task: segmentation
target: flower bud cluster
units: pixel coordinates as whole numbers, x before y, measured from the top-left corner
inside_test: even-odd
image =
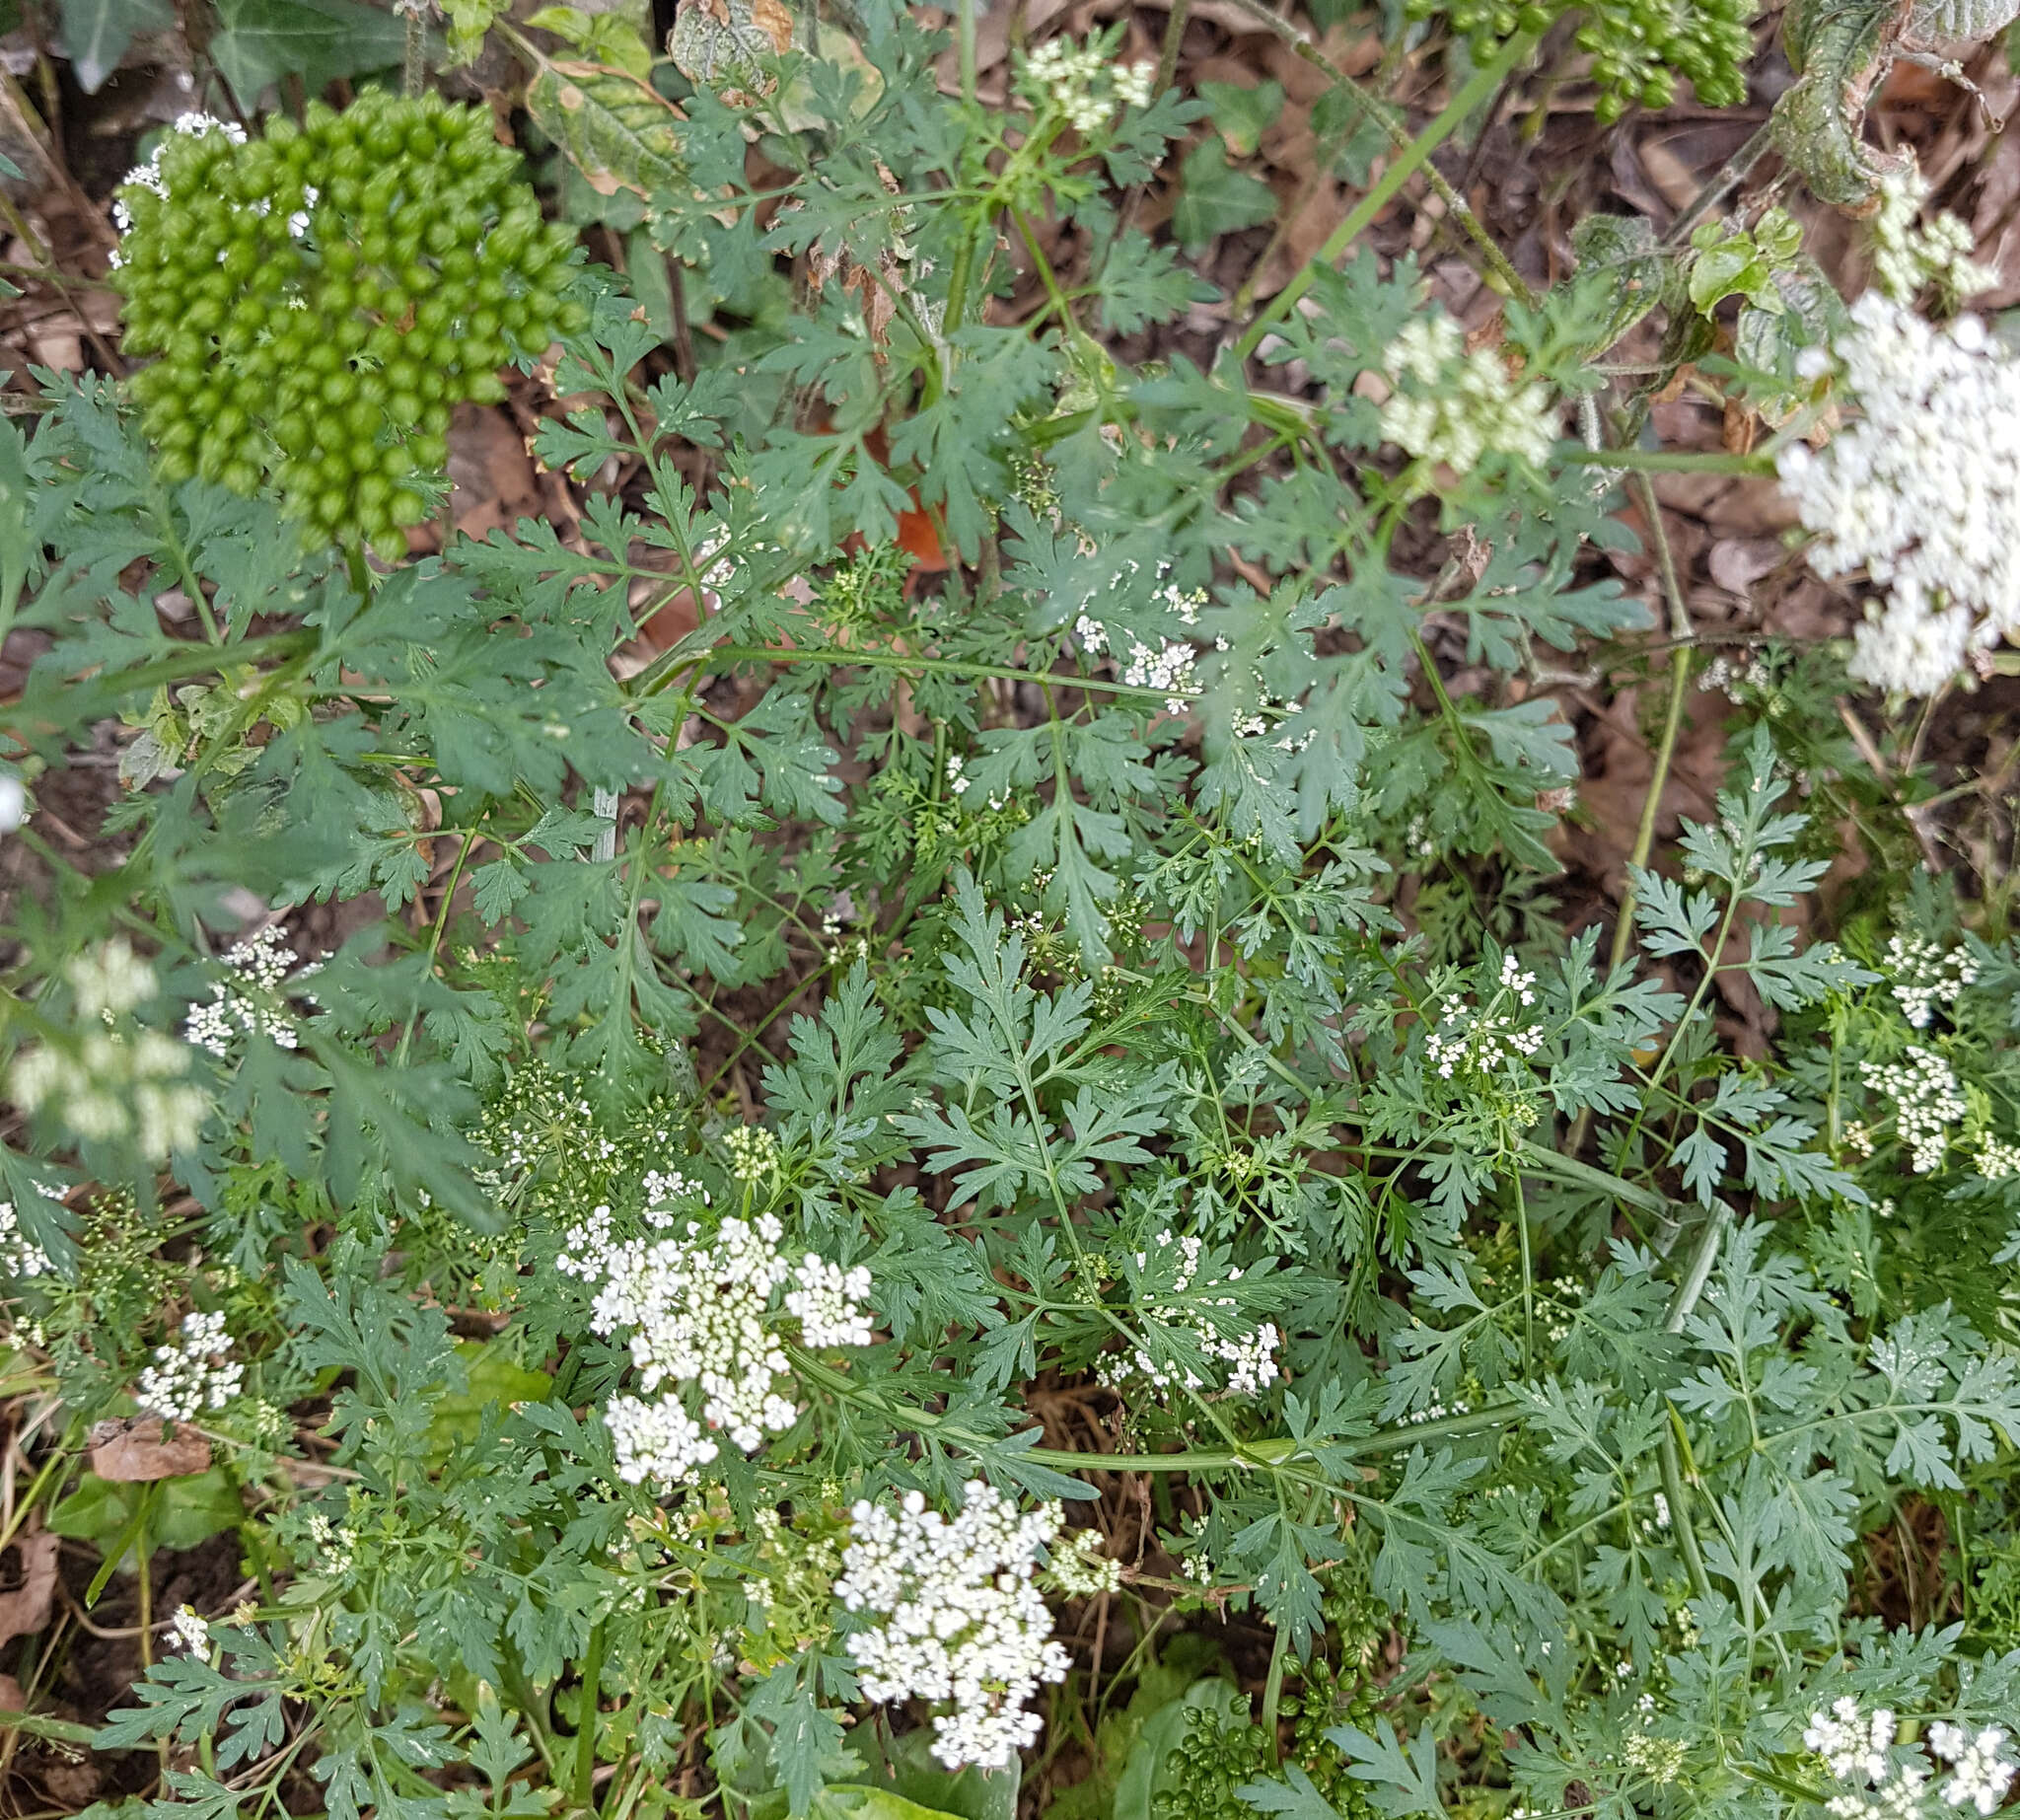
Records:
[[[799,1320],[806,1345],[818,1347],[868,1345],[874,1324],[860,1306],[872,1280],[865,1267],[844,1271],[809,1252],[796,1267],[778,1251],[784,1230],[774,1215],[723,1219],[710,1237],[692,1220],[682,1237],[618,1239],[607,1204],[567,1231],[556,1268],[598,1287],[589,1318],[592,1331],[605,1338],[624,1335],[644,1392],[690,1385],[701,1401],[698,1421],[677,1390],[654,1401],[628,1395],[614,1398],[604,1413],[626,1483],[672,1486],[693,1482],[700,1467],[718,1457],[717,1432],[750,1454],[797,1419],[788,1361],[770,1308],[776,1291],[790,1280],[798,1285],[785,1296],[786,1311]],[[644,1215],[648,1224],[664,1231],[675,1216],[655,1206]],[[650,1178],[657,1186],[693,1187],[677,1175]]]
[[[155,1348],[154,1363],[143,1369],[136,1386],[136,1399],[143,1409],[172,1421],[193,1421],[201,1412],[222,1410],[243,1387],[244,1365],[230,1360],[231,1344],[223,1313],[191,1313],[181,1321],[180,1342]]]
[[[270,926],[226,950],[220,961],[234,978],[211,983],[211,1003],[192,1005],[183,1028],[187,1042],[219,1057],[226,1056],[238,1034],[262,1036],[278,1047],[291,1050],[299,1047],[296,1029],[280,1000],[301,990],[300,983],[319,971],[321,963],[312,963],[288,980],[299,959],[278,926]]]
[[[1964,987],[1976,983],[1979,971],[1968,950],[1961,945],[1945,949],[1923,936],[1890,936],[1882,963],[1889,977],[1892,991],[1912,1028],[1927,1029],[1934,1007],[1955,1005]]]
[[[1038,1556],[1058,1537],[1061,1509],[1052,1502],[1026,1513],[982,1481],[967,1485],[963,1509],[951,1522],[912,1491],[896,1509],[860,1500],[851,1509],[852,1531],[835,1590],[850,1611],[875,1613],[883,1621],[847,1638],[865,1699],[880,1703],[918,1698],[952,1706],[933,1718],[933,1755],[949,1767],[1002,1768],[1039,1736],[1043,1720],[1025,1707],[1042,1682],[1063,1681],[1070,1664],[1065,1650],[1051,1638],[1052,1618],[1035,1583]]]
[[[1951,1128],[1966,1116],[1967,1105],[1959,1080],[1949,1063],[1940,1055],[1919,1046],[1909,1046],[1904,1062],[1888,1064],[1860,1062],[1861,1075],[1868,1088],[1893,1102],[1897,1135],[1910,1152],[1911,1166],[1915,1173],[1930,1173],[1941,1165]]]
[[[1880,206],[1871,223],[1875,256],[1874,279],[1884,294],[1899,304],[1910,305],[1920,291],[1933,283],[1952,302],[1990,288],[1998,282],[1998,272],[1972,260],[1976,241],[1968,225],[1950,212],[1940,212],[1924,227],[1918,219],[1929,194],[1929,183],[1912,159],[1880,179]]]
[[[1383,437],[1410,454],[1464,474],[1471,472],[1487,453],[1498,453],[1540,465],[1547,459],[1556,432],[1545,385],[1518,385],[1498,351],[1485,346],[1467,352],[1461,328],[1450,316],[1438,313],[1418,317],[1407,323],[1387,350],[1383,367],[1400,387],[1381,407]]]
[[[1960,672],[1969,655],[2020,627],[2020,362],[1995,350],[1982,322],[1967,316],[1941,330],[1875,291],[1852,305],[1852,327],[1835,348],[1846,384],[1863,414],[1819,453],[1795,442],[1778,458],[1781,482],[1815,541],[1808,555],[1813,567],[1827,578],[1862,569],[1886,596],[1856,632],[1850,674],[1885,690],[1931,694]]]

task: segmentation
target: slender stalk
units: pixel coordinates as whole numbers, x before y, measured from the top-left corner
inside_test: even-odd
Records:
[[[597,1734],[601,1684],[607,1638],[605,1622],[600,1620],[592,1626],[583,1670],[582,1695],[583,1705],[576,1742],[572,1796],[574,1807],[587,1810],[594,1808],[594,1774],[597,1758]]]
[[[1396,148],[1407,151],[1411,146],[1411,134],[1393,107],[1332,61],[1295,21],[1280,15],[1260,0],[1235,0],[1236,5],[1284,40],[1298,57],[1324,73],[1332,82],[1351,96],[1375,119]],[[1533,309],[1539,300],[1462,194],[1432,163],[1423,166],[1427,185],[1479,253],[1483,263],[1505,293]],[[1501,86],[1504,91],[1515,73],[1511,69]]]
[[[1495,92],[1503,78],[1533,52],[1536,36],[1524,33],[1510,39],[1500,55],[1475,73],[1446,107],[1395,160],[1329,238],[1254,321],[1234,346],[1237,361],[1250,359],[1272,327],[1291,312],[1316,282],[1320,268],[1332,266],[1449,136]]]
[[[1695,1527],[1692,1483],[1686,1480],[1681,1461],[1682,1420],[1672,1404],[1659,1447],[1660,1463],[1672,1523],[1693,1586],[1699,1597],[1709,1597],[1711,1589]],[[1707,1218],[1685,1274],[1674,1293],[1663,1331],[1672,1336],[1681,1334],[1710,1275],[1726,1228],[1727,1211],[1722,1203],[1715,1206]]]
[[[1278,1720],[1288,1642],[1288,1633],[1280,1622],[1276,1627],[1264,1690],[1262,1719],[1270,1765],[1275,1766],[1282,1762]]]
[[[1184,35],[1190,13],[1190,0],[1172,0],[1166,31],[1162,41],[1153,92],[1153,100],[1168,91],[1174,82]]]
[[[967,107],[974,108],[977,101],[976,0],[960,0],[958,15],[958,48],[962,98]]]
[[[406,0],[400,4],[397,4],[395,10],[405,15],[406,27],[402,78],[402,91],[406,99],[413,100],[421,97],[426,81],[426,36],[422,4],[417,0]]]
[[[1679,246],[1695,224],[1752,170],[1772,144],[1773,131],[1771,123],[1764,122],[1702,188],[1671,225],[1662,240],[1665,246]]]
[[[1675,641],[1670,666],[1670,684],[1664,722],[1629,862],[1631,868],[1645,868],[1650,857],[1659,815],[1660,802],[1674,758],[1693,674],[1693,624],[1652,482],[1645,471],[1633,475],[1634,490],[1650,529],[1667,605],[1670,633]],[[1631,938],[1635,900],[1630,871],[1618,917],[1611,952],[1611,967],[1618,968],[1625,957]]]
[[[1654,451],[1629,448],[1592,450],[1575,446],[1558,448],[1555,458],[1569,464],[1647,473],[1720,473],[1737,476],[1769,474],[1775,471],[1772,454],[1765,451],[1746,456],[1719,451]]]

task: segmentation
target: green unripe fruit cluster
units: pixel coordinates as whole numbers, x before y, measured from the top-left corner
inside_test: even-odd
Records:
[[[513,152],[494,143],[487,111],[371,92],[341,114],[315,104],[302,126],[276,116],[262,138],[247,142],[193,115],[118,192],[125,233],[114,277],[124,295],[125,347],[160,356],[131,382],[166,472],[176,479],[197,474],[249,495],[267,484],[315,536],[397,552],[427,507],[419,479],[444,468],[452,406],[505,397],[497,370],[510,358],[541,352],[580,312],[563,298],[573,232],[543,222]]]
[[[1690,79],[1699,102],[1710,107],[1736,107],[1747,99],[1746,71],[1753,55],[1752,23],[1759,0],[1588,0],[1574,42],[1592,57],[1590,76],[1602,91],[1594,111],[1601,125],[1619,118],[1630,104],[1659,109],[1674,101],[1677,77]],[[1488,62],[1517,32],[1542,34],[1568,8],[1563,0],[1407,0],[1412,19],[1443,15],[1452,31],[1467,38],[1475,61]]]

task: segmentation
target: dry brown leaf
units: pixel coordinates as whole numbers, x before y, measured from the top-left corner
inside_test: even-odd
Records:
[[[18,1538],[14,1546],[21,1563],[22,1582],[17,1588],[0,1594],[0,1647],[19,1637],[38,1633],[49,1621],[57,1576],[58,1536],[46,1531],[41,1531]],[[17,1692],[16,1711],[20,1706]]]
[[[186,1425],[178,1426],[171,1436],[164,1421],[152,1418],[101,1423],[90,1435],[90,1467],[101,1479],[120,1483],[144,1483],[204,1472],[211,1466],[212,1454],[208,1441]]]

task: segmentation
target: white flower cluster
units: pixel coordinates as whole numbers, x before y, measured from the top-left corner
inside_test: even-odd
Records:
[[[1978,977],[1977,965],[1963,946],[1945,949],[1925,937],[1890,937],[1882,963],[1890,978],[1892,991],[1912,1027],[1925,1030],[1936,1005],[1954,1005],[1965,986],[1974,983]]]
[[[1152,68],[1144,64],[1110,64],[1095,41],[1077,45],[1067,38],[1053,38],[1042,44],[1024,59],[1022,87],[1037,106],[1057,108],[1074,130],[1085,133],[1104,128],[1119,107],[1147,107],[1151,99]]]
[[[1151,689],[1166,693],[1166,710],[1173,714],[1185,713],[1190,701],[1196,660],[1195,650],[1188,641],[1163,640],[1157,650],[1132,639],[1120,680],[1130,687]]]
[[[1802,1737],[1805,1747],[1821,1756],[1833,1777],[1839,1781],[1882,1781],[1889,1771],[1889,1752],[1898,1730],[1894,1713],[1884,1708],[1864,1715],[1855,1699],[1848,1696],[1837,1700],[1830,1712],[1814,1711]]]
[[[608,1338],[629,1330],[628,1347],[646,1394],[666,1384],[694,1386],[702,1402],[698,1422],[676,1392],[650,1403],[636,1396],[617,1396],[605,1411],[622,1478],[630,1484],[684,1485],[719,1453],[710,1431],[721,1431],[748,1454],[792,1425],[797,1416],[786,1354],[767,1320],[774,1291],[790,1278],[799,1284],[785,1298],[810,1347],[868,1345],[873,1324],[858,1305],[870,1288],[870,1274],[860,1266],[845,1273],[809,1252],[795,1270],[777,1250],[784,1231],[776,1217],[725,1218],[710,1239],[691,1221],[685,1237],[619,1240],[613,1236],[611,1208],[598,1205],[586,1220],[568,1229],[557,1268],[599,1286],[591,1311],[591,1331]],[[654,1176],[649,1183],[691,1189],[682,1178]],[[671,1223],[662,1209],[645,1215],[657,1227]]]
[[[339,1576],[349,1572],[354,1565],[358,1535],[355,1527],[334,1525],[323,1512],[310,1512],[307,1519],[307,1527],[311,1540],[322,1553],[316,1565],[323,1573]]]
[[[809,1251],[794,1270],[793,1278],[797,1285],[784,1298],[786,1310],[800,1321],[804,1343],[810,1347],[868,1347],[873,1341],[873,1321],[860,1305],[870,1292],[871,1274],[867,1267],[858,1265],[845,1272],[842,1268]]]
[[[1852,328],[1835,349],[1863,415],[1819,453],[1797,441],[1778,458],[1781,482],[1815,541],[1808,557],[1818,573],[1831,577],[1862,568],[1886,593],[1885,603],[1857,630],[1850,674],[1883,689],[1927,695],[1958,674],[1970,654],[2020,628],[2020,361],[1995,351],[1982,323],[1968,315],[1941,330],[1875,291],[1851,307]]]
[[[913,1491],[896,1510],[861,1499],[851,1508],[852,1532],[835,1589],[849,1610],[876,1613],[884,1621],[847,1638],[865,1699],[878,1703],[920,1698],[953,1707],[933,1718],[935,1756],[948,1767],[1003,1768],[1041,1733],[1042,1718],[1025,1708],[1041,1683],[1064,1680],[1070,1659],[1051,1636],[1052,1619],[1035,1583],[1038,1554],[1057,1538],[1061,1512],[1054,1502],[1020,1516],[1014,1504],[981,1481],[967,1485],[963,1509],[951,1522]]]
[[[320,970],[321,963],[310,963],[290,983],[289,976],[300,960],[278,926],[269,926],[226,950],[220,962],[235,978],[211,983],[211,1002],[191,1006],[183,1030],[188,1043],[221,1058],[226,1056],[237,1033],[264,1036],[278,1047],[291,1050],[299,1046],[294,1024],[278,1001],[286,994],[300,992],[300,982]]]
[[[1397,390],[1381,408],[1383,436],[1411,454],[1466,474],[1489,452],[1497,452],[1540,465],[1547,457],[1556,433],[1545,385],[1519,385],[1496,349],[1481,346],[1468,354],[1459,323],[1441,313],[1417,317],[1404,327],[1385,354],[1384,366],[1392,380],[1412,379],[1417,391]]]
[[[2002,1727],[1988,1726],[1972,1736],[1952,1721],[1937,1721],[1927,1728],[1927,1749],[1936,1759],[1953,1766],[1953,1774],[1940,1790],[1944,1804],[1953,1807],[1973,1806],[1980,1815],[1990,1816],[2006,1798],[2020,1764],[2007,1755],[2008,1734]]]
[[[1166,708],[1172,714],[1184,713],[1190,702],[1197,653],[1190,642],[1161,637],[1155,649],[1130,634],[1127,651],[1115,653],[1123,661],[1122,681],[1131,687],[1155,689],[1167,694]],[[1153,592],[1152,600],[1166,608],[1184,628],[1195,625],[1208,597],[1203,590],[1183,591],[1176,582],[1165,581],[1173,565],[1168,561],[1157,563],[1156,579],[1164,584]],[[1085,655],[1098,657],[1110,649],[1108,630],[1104,623],[1083,611],[1076,618],[1072,633]],[[1134,558],[1126,558],[1108,583],[1110,592],[1120,589],[1126,580],[1140,571],[1140,565]],[[1081,608],[1092,606],[1097,591],[1091,589],[1082,596]]]
[[[1249,1336],[1224,1335],[1207,1308],[1231,1310],[1240,1305],[1234,1296],[1213,1296],[1202,1306],[1198,1301],[1167,1304],[1151,1297],[1138,1310],[1145,1320],[1190,1329],[1208,1357],[1227,1366],[1223,1385],[1213,1387],[1189,1368],[1158,1364],[1143,1348],[1134,1349],[1128,1368],[1162,1390],[1207,1391],[1218,1388],[1242,1396],[1261,1396],[1279,1375],[1273,1356],[1283,1338],[1274,1323],[1262,1322]],[[1175,1238],[1169,1230],[1158,1233],[1155,1242],[1161,1251],[1177,1243],[1183,1256],[1180,1271],[1173,1284],[1173,1294],[1184,1294],[1193,1287],[1203,1251],[1203,1240],[1190,1234]],[[1135,1254],[1138,1271],[1147,1268],[1148,1253]],[[1224,1281],[1238,1281],[1244,1273],[1233,1267]]]
[[[1817,1753],[1834,1780],[1853,1786],[1825,1803],[1834,1820],[1920,1820],[1930,1812],[1925,1799],[1932,1773],[1925,1763],[1912,1758],[1896,1763],[1891,1756],[1900,1732],[1895,1713],[1883,1708],[1866,1714],[1851,1696],[1837,1700],[1829,1711],[1814,1711],[1803,1734],[1804,1746]],[[1986,1726],[1974,1736],[1952,1721],[1937,1721],[1927,1726],[1926,1751],[1937,1763],[1951,1765],[1951,1773],[1936,1791],[1946,1808],[1973,1807],[1980,1815],[1990,1816],[2005,1799],[2020,1765],[2008,1753],[2009,1735],[2000,1726]]]
[[[1999,1181],[2020,1175],[2020,1142],[2008,1142],[1986,1134],[1981,1138],[1976,1163],[1979,1175],[1988,1181]]]
[[[172,1421],[193,1421],[201,1412],[222,1410],[243,1387],[244,1365],[230,1360],[231,1342],[223,1313],[204,1314],[192,1312],[181,1321],[180,1342],[160,1347],[154,1350],[154,1363],[143,1369],[136,1385],[136,1398],[142,1409]]]
[[[1956,1073],[1942,1056],[1920,1046],[1909,1046],[1904,1062],[1888,1064],[1860,1062],[1861,1075],[1868,1088],[1893,1101],[1897,1134],[1910,1151],[1913,1173],[1929,1173],[1940,1166],[1947,1144],[1950,1128],[1963,1119],[1968,1108]]]
[[[169,1624],[169,1641],[171,1646],[182,1649],[192,1656],[207,1661],[212,1660],[212,1647],[209,1623],[188,1604],[183,1604],[176,1611]]]
[[[155,996],[158,986],[154,970],[119,936],[66,961],[64,972],[89,1030],[73,1045],[42,1045],[24,1052],[15,1062],[9,1082],[17,1105],[31,1115],[48,1104],[72,1133],[88,1141],[133,1140],[147,1157],[160,1158],[194,1144],[209,1103],[201,1088],[181,1082],[192,1057],[188,1046],[129,1019],[132,1011]]]
[[[46,1253],[23,1230],[12,1202],[0,1202],[0,1278],[18,1280],[35,1278],[50,1274],[54,1268]]]
[[[1531,1057],[1542,1044],[1544,1030],[1518,1022],[1517,1009],[1535,1005],[1535,974],[1522,969],[1513,954],[1503,956],[1494,995],[1485,1007],[1451,1006],[1426,1041],[1426,1055],[1440,1078],[1450,1080],[1459,1069],[1490,1075],[1517,1061]]]
[[[1997,284],[1997,272],[1971,259],[1976,244],[1970,226],[1951,213],[1940,211],[1926,227],[1919,224],[1919,213],[1929,194],[1929,185],[1916,165],[1910,161],[1881,179],[1881,206],[1872,221],[1876,284],[1893,301],[1908,306],[1924,287],[1933,283],[1951,300],[1970,296]]]

